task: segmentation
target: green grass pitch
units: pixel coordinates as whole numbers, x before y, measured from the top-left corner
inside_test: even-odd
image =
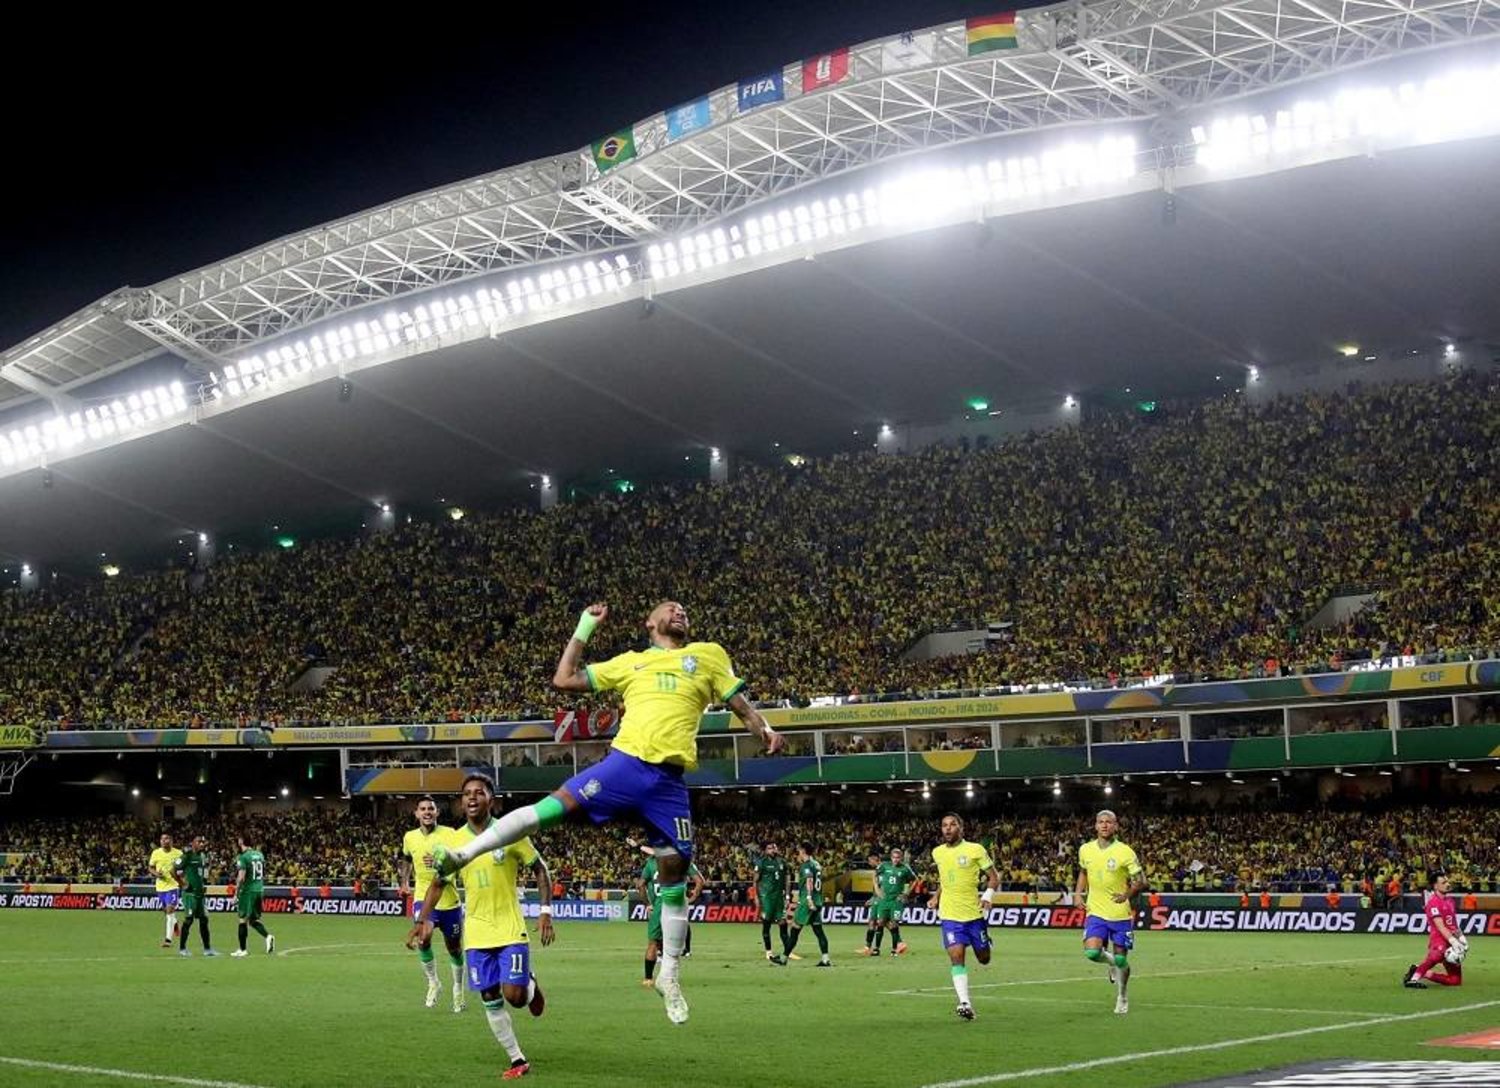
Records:
[[[536,950],[533,964],[549,998],[542,1020],[516,1013],[518,1035],[534,1067],[530,1082],[582,1087],[691,1083],[723,1088],[856,1084],[864,1088],[914,1088],[976,1078],[976,1083],[1154,1088],[1227,1073],[1323,1058],[1484,1059],[1484,1051],[1433,1048],[1425,1041],[1500,1026],[1500,941],[1475,940],[1463,988],[1408,991],[1398,985],[1403,968],[1423,949],[1422,939],[1374,936],[1142,934],[1135,954],[1130,1015],[1114,1016],[1112,987],[1081,957],[1076,933],[997,931],[995,963],[970,968],[977,1022],[957,1020],[945,956],[935,931],[907,928],[910,955],[873,961],[855,956],[863,931],[830,927],[835,969],[818,971],[810,932],[798,949],[811,957],[782,969],[763,961],[758,927],[701,925],[683,975],[693,1019],[681,1028],[667,1023],[655,993],[640,988],[643,924],[562,922],[555,946]],[[475,997],[463,1016],[447,1009],[447,964],[439,957],[445,990],[439,1009],[423,1008],[424,984],[414,955],[400,947],[407,926],[399,919],[270,917],[279,953],[268,958],[252,933],[250,959],[202,959],[194,933],[191,960],[158,948],[160,915],[9,911],[0,916],[0,963],[6,999],[0,1018],[0,1086],[114,1088],[128,1084],[234,1085],[258,1088],[395,1087],[490,1084],[506,1064]],[[234,919],[215,916],[212,931],[222,953],[235,947]]]

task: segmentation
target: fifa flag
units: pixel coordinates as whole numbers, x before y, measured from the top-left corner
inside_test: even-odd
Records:
[[[692,102],[686,103],[665,111],[668,140],[676,141],[696,131],[709,127],[712,119],[709,100],[706,96]]]
[[[882,47],[882,71],[889,72],[925,66],[933,63],[936,45],[936,31],[929,30],[920,32],[909,31],[886,41]]]
[[[592,143],[592,150],[595,163],[601,174],[620,164],[635,158],[637,153],[632,128],[627,128]]]
[[[1018,45],[1016,34],[1016,12],[1010,11],[966,20],[967,53],[970,57],[1000,49],[1015,49]]]
[[[778,68],[759,76],[741,80],[738,87],[738,109],[742,113],[759,106],[784,99],[784,79],[782,70]]]
[[[848,77],[850,65],[849,51],[847,47],[804,60],[802,75],[802,91],[805,93],[841,82]]]

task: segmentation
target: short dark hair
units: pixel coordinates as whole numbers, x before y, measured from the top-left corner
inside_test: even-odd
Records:
[[[763,849],[767,849],[777,845],[777,843],[773,840],[766,840],[763,844]]]
[[[433,795],[429,794],[424,794],[418,798],[418,804],[426,802],[430,802],[437,806],[438,803]]]
[[[1449,878],[1449,874],[1445,871],[1439,871],[1431,875],[1431,883],[1434,887],[1438,881]]]
[[[951,817],[953,819],[962,827],[964,822],[961,816],[955,812],[951,812],[944,813],[941,819],[945,820]]]
[[[460,792],[466,789],[467,785],[471,782],[478,781],[484,784],[489,793],[493,796],[496,791],[494,780],[487,774],[477,771],[470,771],[464,778],[460,788]]]
[[[809,840],[804,840],[799,843],[800,848],[809,854],[814,853],[814,844]]]

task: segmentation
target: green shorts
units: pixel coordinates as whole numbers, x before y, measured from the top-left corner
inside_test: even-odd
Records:
[[[877,924],[890,923],[899,924],[901,919],[902,907],[898,899],[878,899],[872,901],[871,912],[871,924]]]
[[[191,917],[206,918],[206,898],[203,894],[189,891],[183,893],[182,904],[184,912]]]
[[[655,907],[650,911],[647,922],[647,931],[648,941],[654,942],[660,947],[663,942],[662,915],[660,907]]]
[[[248,920],[260,919],[262,911],[263,889],[243,889],[238,892],[237,901],[237,911],[238,917]]]
[[[794,924],[800,927],[810,925],[822,925],[822,902],[810,904],[805,899],[799,901],[795,911]]]
[[[759,918],[763,921],[780,922],[784,920],[786,912],[786,906],[784,897],[766,897],[759,900]]]

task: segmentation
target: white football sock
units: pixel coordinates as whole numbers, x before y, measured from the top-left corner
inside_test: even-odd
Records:
[[[536,993],[536,982],[534,976],[528,979],[527,1000],[528,1005],[534,998]]]
[[[173,938],[176,922],[176,914],[174,912],[165,914],[165,939],[169,940]]]
[[[689,925],[687,904],[662,903],[662,931],[663,935],[661,977],[673,980],[679,976],[680,960],[686,942]]]
[[[959,1005],[970,1005],[969,984],[968,976],[966,970],[961,973],[952,974],[952,982],[958,997]]]
[[[462,989],[465,981],[465,973],[463,963],[461,962],[450,962],[453,985],[456,989]]]
[[[490,1027],[496,1039],[504,1048],[512,1061],[524,1059],[524,1054],[517,1040],[510,1015],[503,1004],[493,1007],[486,1002],[485,1011]]]
[[[540,825],[535,805],[529,805],[506,813],[462,848],[450,851],[463,865],[483,853],[512,844],[536,832]]]
[[[423,971],[429,983],[434,984],[437,982],[437,969],[435,961],[423,961],[421,964]]]

